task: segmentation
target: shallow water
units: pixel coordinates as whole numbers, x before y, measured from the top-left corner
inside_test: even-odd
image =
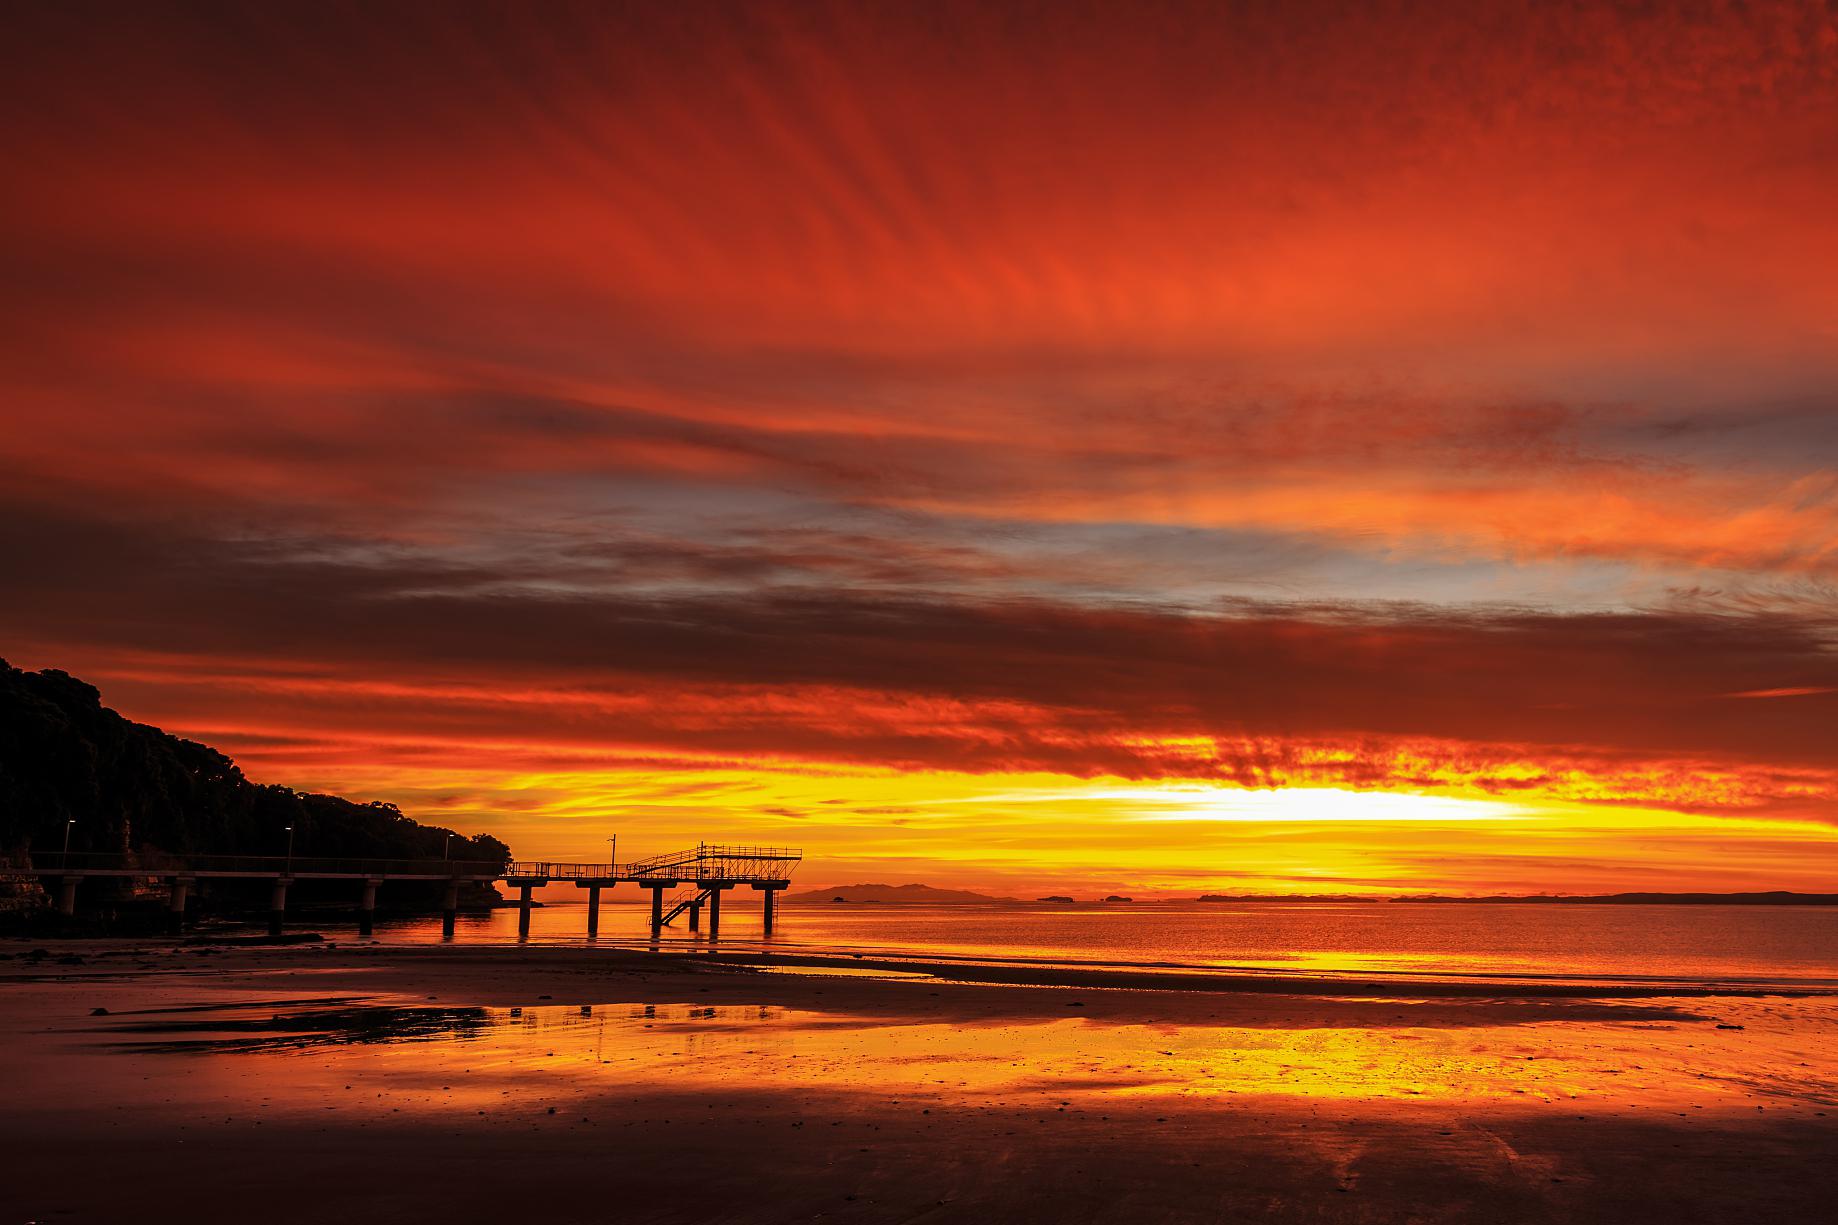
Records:
[[[1215,1220],[1631,1222],[1824,1219],[1830,1203],[1822,1176],[1838,1102],[1838,995],[1639,1000],[1580,1019],[1572,1001],[1354,1001],[1286,996],[1189,1000],[1190,1021],[1170,1023],[1128,992],[1025,989],[1034,1000],[953,984],[734,973],[697,958],[652,975],[595,953],[420,950],[382,957],[340,946],[242,950],[218,957],[141,953],[150,969],[17,967],[0,991],[0,1078],[15,1109],[0,1111],[0,1147],[15,1159],[8,1187],[19,1220],[167,1220],[175,1203],[197,1221],[242,1221],[252,1202],[276,1225],[342,1221],[603,1220]],[[1247,1192],[1258,1216],[1217,1207]],[[94,1176],[94,1153],[108,1153],[109,1178]]]
[[[803,904],[783,906],[775,936],[762,938],[758,906],[748,893],[736,893],[724,908],[721,947],[725,950],[884,952],[902,955],[1271,969],[1318,973],[1395,973],[1838,984],[1838,907],[1327,903],[897,906]],[[554,903],[532,912],[531,942],[585,944],[585,907]],[[602,906],[601,943],[648,944],[648,907],[616,904]],[[517,910],[462,917],[457,938],[463,942],[516,942]],[[387,942],[427,942],[441,939],[438,919],[379,924],[378,937]],[[663,937],[665,947],[707,946],[706,933],[692,936],[680,923]]]
[[[1741,1038],[1716,1031],[1710,1020],[1655,1004],[1629,1010],[1626,1021],[1462,1026],[1411,1023],[1331,1025],[1277,1008],[1258,1025],[1093,1024],[1082,1017],[1052,1020],[886,1018],[770,1005],[586,1004],[562,998],[516,1007],[435,1006],[398,997],[308,996],[255,1004],[149,1008],[61,1023],[63,1083],[85,1073],[110,1077],[112,1065],[81,1062],[82,1053],[192,1057],[158,1074],[166,1094],[216,1096],[222,1079],[259,1081],[268,1109],[325,1109],[361,1078],[393,1110],[493,1108],[511,1091],[593,1096],[660,1080],[683,1092],[772,1084],[797,1093],[863,1089],[898,1100],[1015,1102],[1078,1095],[1116,1102],[1134,1097],[1344,1099],[1465,1102],[1566,1101],[1613,1108],[1818,1110],[1838,1102],[1831,1058],[1820,1055],[1838,1016],[1832,1001],[1720,1000],[1714,1016],[1741,1024]]]

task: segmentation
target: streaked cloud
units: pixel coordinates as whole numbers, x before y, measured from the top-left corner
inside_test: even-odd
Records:
[[[1115,860],[1132,790],[1196,789],[1225,813],[1331,793],[1361,812],[1527,811],[1565,834],[1381,830],[1322,854],[1316,877],[1527,887],[1552,862],[1598,883],[1663,867],[1681,880],[1760,884],[1824,863],[1837,806],[1838,582],[1838,225],[1838,30],[1816,6],[1762,3],[1646,13],[1595,5],[1342,7],[701,5],[391,8],[34,7],[1,52],[7,192],[0,473],[0,628],[9,658],[97,679],[126,711],[226,745],[260,775],[478,814],[551,853],[612,805],[662,823],[671,786],[753,829],[790,821],[871,863],[969,879],[978,855],[1079,876],[1078,851]],[[1003,814],[989,837],[944,822],[935,789]],[[999,801],[1018,777],[1040,808],[1059,786],[1062,831]],[[862,802],[824,807],[800,779],[847,780]],[[1263,878],[1310,880],[1306,835]],[[1143,882],[1156,877],[1154,840],[1124,858]]]

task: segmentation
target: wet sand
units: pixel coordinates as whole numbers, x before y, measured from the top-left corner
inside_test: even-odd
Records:
[[[0,1147],[8,1156],[0,1225],[10,1221],[1123,1221],[1827,1221],[1838,1183],[1838,997],[1718,986],[1203,975],[853,958],[678,955],[603,948],[342,945],[228,949],[70,942],[33,961],[17,941],[0,946]]]

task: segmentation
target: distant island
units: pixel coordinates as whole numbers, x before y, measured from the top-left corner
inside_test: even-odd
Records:
[[[1239,895],[1205,894],[1193,900],[1200,902],[1214,903],[1269,902],[1361,902],[1388,901],[1393,899],[1367,896],[1335,894],[1263,894]]]
[[[1330,894],[1316,895],[1282,894],[1240,895],[1205,894],[1193,900],[1208,903],[1285,903],[1308,902],[1337,903],[1526,904],[1655,905],[1802,905],[1823,906],[1838,905],[1838,894],[1808,894],[1785,891],[1708,893],[1637,892],[1601,895],[1493,895],[1483,896],[1405,895],[1383,897]]]
[[[1188,902],[1223,904],[1333,903],[1522,904],[1672,905],[1838,905],[1838,894],[1809,894],[1775,891],[1734,893],[1668,893],[1648,892],[1601,895],[1506,895],[1467,897],[1444,895],[1410,895],[1384,896],[1341,894],[1205,894],[1193,899],[1164,899],[1160,904]],[[812,890],[790,895],[787,900],[811,903],[852,904],[929,904],[1016,903],[1019,899],[915,884],[862,884]],[[1047,895],[1033,899],[1037,904],[1078,905],[1079,899],[1066,895]],[[1134,897],[1112,893],[1094,901],[1098,904],[1135,903]]]
[[[1829,906],[1838,905],[1838,894],[1809,894],[1786,891],[1714,893],[1679,893],[1637,892],[1600,895],[1538,895],[1459,897],[1432,895],[1394,897],[1386,900],[1401,903],[1471,903],[1637,905],[1805,905]]]
[[[879,883],[869,883],[810,890],[788,895],[786,901],[795,902],[928,904],[960,904],[1012,902],[1013,898],[989,896],[969,891],[941,889],[921,884],[890,885]]]

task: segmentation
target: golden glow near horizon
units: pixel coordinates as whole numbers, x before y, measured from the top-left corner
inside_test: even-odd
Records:
[[[446,5],[351,12],[256,4],[232,26],[188,10],[105,23],[62,5],[29,5],[12,83],[33,104],[2,126],[11,246],[32,255],[0,288],[11,331],[0,449],[0,645],[12,663],[82,676],[122,712],[224,749],[257,780],[397,802],[414,818],[499,834],[523,855],[592,858],[614,829],[633,850],[703,837],[804,844],[810,882],[919,881],[1017,894],[1838,889],[1838,476],[1831,405],[1838,404],[1838,51],[1828,19],[1765,1],[1657,14],[1636,7],[1520,5],[1482,21],[1457,4],[1323,16],[1298,5],[1054,6],[1052,38],[988,5],[764,6],[738,22],[656,5],[592,5],[481,23]]]
[[[1119,815],[1146,821],[1336,822],[1341,821],[1440,821],[1511,820],[1528,814],[1503,803],[1410,793],[1351,791],[1337,788],[1243,789],[1178,784],[1155,788],[1121,789],[1101,797],[1119,802]]]
[[[579,769],[524,773],[467,772],[445,765],[418,770],[345,770],[312,783],[390,797],[433,820],[498,832],[531,859],[589,857],[604,833],[616,831],[633,855],[693,836],[802,845],[811,857],[808,885],[914,881],[1029,898],[1043,892],[1189,897],[1201,892],[1393,894],[1740,890],[1778,888],[1825,891],[1838,849],[1838,826],[1762,815],[1694,814],[1644,806],[1598,805],[1525,794],[1511,798],[1329,787],[1249,788],[1177,780],[1151,782],[1032,773],[908,772],[820,763],[778,763],[745,768]]]

